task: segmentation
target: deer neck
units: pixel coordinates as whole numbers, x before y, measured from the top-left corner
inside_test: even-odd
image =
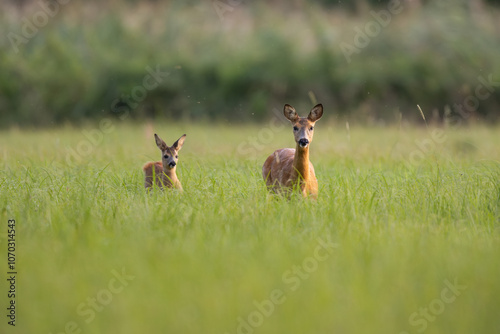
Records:
[[[294,172],[293,170],[294,176],[299,177],[306,182],[309,177],[309,146],[305,148],[300,147],[297,143],[293,164],[294,170]]]
[[[164,167],[163,168],[163,173],[162,178],[169,183],[175,184],[177,181],[176,171],[176,167],[175,167],[171,169]]]

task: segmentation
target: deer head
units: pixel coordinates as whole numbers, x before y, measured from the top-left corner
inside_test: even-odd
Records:
[[[323,108],[322,104],[318,104],[314,106],[307,117],[299,117],[297,113],[293,107],[285,103],[284,110],[284,114],[287,119],[291,122],[293,126],[293,130],[295,141],[299,147],[303,149],[307,148],[312,141],[313,137],[314,129],[315,122],[321,118],[323,113]]]
[[[162,153],[162,162],[164,170],[170,170],[175,168],[178,160],[178,153],[182,147],[186,136],[186,134],[182,135],[177,141],[173,143],[173,145],[169,147],[156,133],[155,136],[155,140],[158,147]]]

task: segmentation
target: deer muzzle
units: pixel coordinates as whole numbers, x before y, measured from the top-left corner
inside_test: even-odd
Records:
[[[303,138],[298,141],[300,147],[302,148],[306,148],[309,144],[309,140],[305,138]]]

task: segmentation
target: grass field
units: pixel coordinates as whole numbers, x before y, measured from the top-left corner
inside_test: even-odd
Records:
[[[290,126],[280,122],[248,126],[172,124],[139,125],[112,121],[100,127],[89,125],[82,129],[70,127],[35,131],[12,129],[0,133],[0,246],[2,277],[7,276],[7,220],[16,219],[17,318],[15,329],[6,323],[8,282],[3,278],[0,285],[2,318],[0,333],[423,333],[500,333],[500,164],[500,129],[482,126],[455,129],[397,128],[361,128],[318,121],[310,155],[321,187],[318,200],[286,199],[268,194],[259,171],[265,158],[277,148],[294,146]],[[185,192],[167,191],[144,194],[141,166],[144,162],[161,158],[152,136],[154,130],[169,144],[186,132],[188,137],[180,154],[178,173]]]

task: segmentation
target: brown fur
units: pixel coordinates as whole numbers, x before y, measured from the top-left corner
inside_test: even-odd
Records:
[[[277,150],[267,158],[262,168],[262,174],[268,189],[277,193],[288,193],[296,187],[300,188],[300,193],[305,197],[317,198],[318,190],[318,184],[313,165],[309,160],[309,146],[312,141],[315,122],[321,118],[323,111],[322,105],[318,104],[312,109],[308,117],[299,117],[293,108],[289,105],[285,105],[284,110],[284,114],[291,122],[294,128],[294,133],[296,144],[296,149],[286,148]],[[307,147],[302,147],[298,142],[307,138],[308,142]]]
[[[182,136],[169,148],[164,141],[160,137],[155,134],[155,138],[157,146],[162,152],[162,161],[153,162],[149,162],[144,165],[142,169],[143,169],[145,176],[145,181],[144,185],[146,189],[150,189],[154,184],[161,189],[165,188],[175,188],[182,191],[182,186],[176,174],[176,169],[178,158],[178,153],[183,145],[186,134]],[[174,166],[170,165],[174,162]]]

